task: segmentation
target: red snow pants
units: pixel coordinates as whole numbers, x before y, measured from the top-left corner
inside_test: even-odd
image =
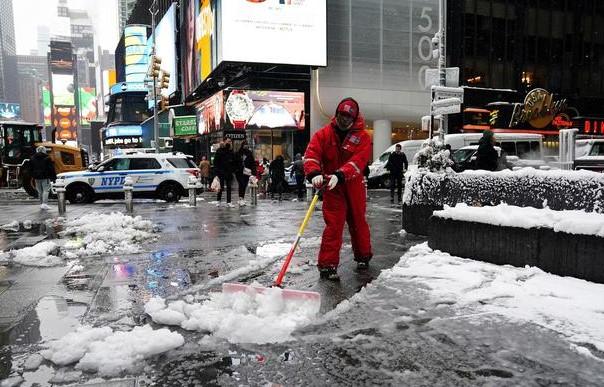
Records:
[[[322,207],[323,215],[326,226],[323,233],[318,262],[318,268],[330,267],[337,268],[340,257],[340,251],[343,240],[343,234],[344,224],[347,223],[351,238],[352,247],[355,260],[369,260],[372,256],[369,227],[366,218],[366,193],[362,178],[357,178],[337,186],[332,191],[326,190],[323,194],[323,203]]]

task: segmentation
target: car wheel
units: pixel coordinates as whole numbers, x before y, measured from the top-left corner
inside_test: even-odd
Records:
[[[182,188],[178,184],[174,183],[163,183],[157,190],[157,196],[158,198],[167,202],[175,202],[179,201],[182,195]]]
[[[389,189],[391,186],[391,180],[389,174],[388,176],[384,176],[382,179],[382,186],[385,188]]]
[[[82,204],[91,203],[94,198],[94,192],[90,188],[80,184],[68,187],[67,186],[66,194],[67,198],[71,204]]]

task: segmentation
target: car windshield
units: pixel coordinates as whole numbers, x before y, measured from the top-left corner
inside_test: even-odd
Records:
[[[387,162],[391,153],[392,152],[386,152],[382,154],[379,158],[380,161],[383,162]]]
[[[586,141],[582,141],[584,142],[576,142],[575,147],[575,157],[582,157],[588,155],[590,151],[590,142]]]
[[[604,156],[604,143],[594,143],[589,154],[591,156]]]
[[[455,163],[462,163],[468,160],[476,151],[476,149],[459,149],[453,153],[452,158]]]

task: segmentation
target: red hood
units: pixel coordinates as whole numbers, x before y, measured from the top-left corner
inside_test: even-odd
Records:
[[[351,131],[355,131],[364,130],[365,128],[365,120],[363,115],[359,111],[359,113],[355,121],[352,126],[349,130]],[[335,116],[331,118],[331,124],[334,129],[337,129],[338,126],[336,120]]]

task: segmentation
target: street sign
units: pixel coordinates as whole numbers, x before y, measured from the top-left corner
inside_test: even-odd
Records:
[[[428,90],[431,86],[436,86],[440,85],[440,74],[438,69],[427,69],[425,72],[425,86]],[[450,68],[446,68],[446,87],[459,87],[459,67],[452,67]]]
[[[457,105],[439,106],[433,106],[432,113],[434,115],[443,115],[459,113],[461,112],[461,107],[458,103]]]
[[[458,98],[462,104],[463,102],[464,91],[463,88],[457,87],[432,86],[432,91],[434,95],[434,100],[438,100],[452,98]]]

